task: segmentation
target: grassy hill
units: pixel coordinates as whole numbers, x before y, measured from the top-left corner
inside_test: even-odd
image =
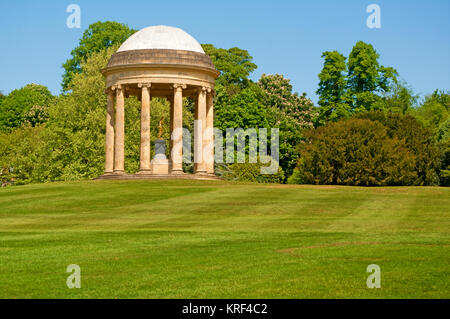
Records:
[[[32,185],[0,189],[0,298],[292,298],[445,298],[450,296],[450,188],[373,188],[267,185],[190,181],[157,181],[94,181]],[[68,289],[66,285],[66,266],[77,263],[81,268],[82,289]],[[381,267],[382,289],[368,289],[366,267],[376,263]]]

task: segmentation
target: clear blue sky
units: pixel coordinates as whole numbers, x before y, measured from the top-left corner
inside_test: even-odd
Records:
[[[127,0],[69,0],[19,0],[0,2],[0,12],[1,48],[0,53],[0,89],[4,94],[30,83],[47,85],[54,94],[60,93],[61,76],[63,72],[61,65],[69,56],[85,29],[93,22],[110,20],[125,23],[136,29],[160,24],[180,27],[193,36],[201,43],[211,43],[218,47],[229,48],[235,46],[249,50],[258,68],[252,76],[256,81],[262,73],[280,73],[291,79],[296,91],[305,92],[316,102],[317,76],[322,67],[321,52],[328,50],[337,50],[347,56],[356,42],[362,40],[372,44],[381,56],[382,65],[395,67],[403,78],[419,94],[431,93],[436,88],[450,90],[450,0],[374,0],[370,1],[350,0],[312,0],[308,1],[290,0],[239,0],[208,1],[186,0]],[[381,29],[369,29],[366,25],[366,7],[373,2],[381,7]],[[66,27],[67,6],[73,3],[81,6],[81,29],[70,29]]]

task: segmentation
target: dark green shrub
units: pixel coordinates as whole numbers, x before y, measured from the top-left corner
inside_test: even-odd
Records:
[[[389,136],[386,128],[380,122],[362,119],[350,119],[335,123],[331,123],[326,126],[315,129],[306,133],[308,141],[300,145],[301,158],[298,164],[296,174],[290,181],[311,184],[327,184],[373,186],[400,185],[411,185],[417,178],[414,165],[415,161],[414,155],[407,149],[404,140]]]
[[[433,133],[422,125],[417,119],[410,115],[404,115],[393,113],[377,112],[373,111],[358,115],[358,118],[371,120],[379,122],[387,128],[387,133],[389,137],[404,140],[407,148],[414,157],[414,170],[418,174],[412,185],[439,185],[439,180],[440,158],[441,154],[438,148],[435,144]]]
[[[222,169],[221,171],[223,172],[222,177],[228,180],[243,181],[263,183],[283,183],[284,179],[284,173],[281,167],[278,168],[278,172],[275,174],[261,174],[261,167],[266,167],[270,165],[270,163],[265,164],[258,161],[258,163],[237,163],[228,165],[228,169]]]

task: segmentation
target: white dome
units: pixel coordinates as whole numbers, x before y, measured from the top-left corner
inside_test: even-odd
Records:
[[[183,50],[204,53],[204,52],[201,46],[194,38],[184,31],[176,27],[164,26],[152,26],[140,30],[127,39],[116,52],[135,50],[156,49],[160,49]]]

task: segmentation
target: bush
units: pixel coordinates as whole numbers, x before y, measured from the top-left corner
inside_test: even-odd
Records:
[[[425,185],[439,185],[439,179],[438,173],[440,168],[440,152],[438,148],[435,144],[435,140],[432,131],[426,128],[415,118],[410,115],[404,115],[393,113],[387,113],[379,111],[377,112],[369,112],[358,115],[358,118],[376,121],[384,125],[387,129],[387,133],[389,137],[404,140],[407,148],[414,157],[414,170],[418,174],[412,185],[422,186]]]
[[[441,152],[441,168],[439,176],[440,178],[440,185],[443,186],[450,186],[450,139],[448,139],[444,141],[439,143],[439,145]]]
[[[300,172],[298,168],[296,168],[293,170],[293,174],[287,179],[287,184],[302,184],[302,182]]]
[[[33,181],[42,181],[39,177],[36,167],[39,166],[39,150],[42,144],[42,126],[33,127],[29,126],[24,126],[14,130],[10,133],[0,133],[0,173],[2,185],[16,184],[17,185],[29,183]]]
[[[261,163],[258,158],[258,163],[237,163],[229,165],[227,169],[222,168],[219,174],[224,178],[228,180],[241,181],[255,182],[262,183],[283,183],[284,179],[284,173],[281,167],[278,168],[278,172],[275,174],[261,174],[261,167],[266,167],[271,164],[265,163]]]
[[[47,108],[52,104],[55,99],[47,88],[44,86],[36,84],[29,84],[20,89],[12,91],[9,95],[0,100],[0,131],[10,131],[15,128],[20,127],[24,122],[28,122],[34,126],[45,122],[47,117]]]
[[[348,119],[309,131],[306,135],[308,141],[301,144],[300,149],[301,156],[295,175],[290,178],[290,182],[297,182],[311,184],[329,184],[367,186],[412,185],[417,178],[414,164],[415,158],[405,145],[405,141],[396,137],[389,137],[387,128],[378,122],[365,119]]]

